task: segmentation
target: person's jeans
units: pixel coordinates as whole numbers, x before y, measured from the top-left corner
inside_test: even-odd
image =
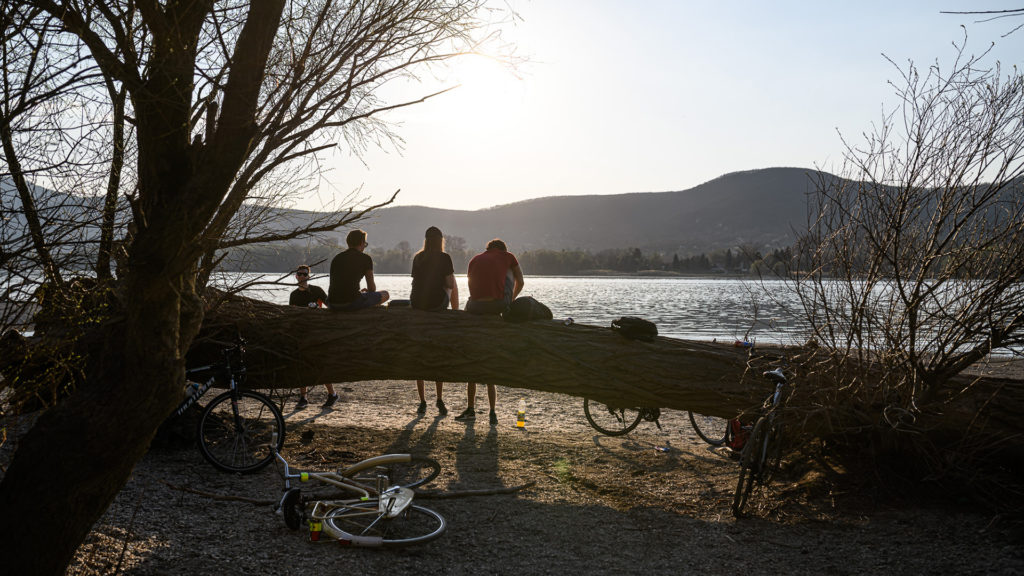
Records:
[[[382,292],[360,292],[356,299],[349,303],[337,306],[333,306],[332,309],[340,311],[353,311],[376,306],[380,304],[383,298]]]

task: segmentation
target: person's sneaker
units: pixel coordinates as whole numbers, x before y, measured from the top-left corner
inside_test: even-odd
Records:
[[[327,397],[322,407],[326,408],[333,406],[337,402],[338,398],[338,394],[331,394],[327,396]]]
[[[448,411],[444,402],[439,399],[436,403],[437,408],[440,416],[447,416]],[[425,403],[421,405],[425,411]]]
[[[475,420],[476,416],[475,409],[471,407],[465,410],[457,416],[456,415],[455,420],[466,421]]]
[[[494,410],[491,410],[489,414],[489,421],[491,425],[497,425],[498,423],[498,419]]]
[[[418,406],[418,407],[416,411],[417,414],[422,415],[426,413],[427,405],[425,401],[421,401]]]
[[[307,398],[303,397],[299,397],[301,398],[296,402],[295,408],[296,410],[300,410],[307,407],[308,406],[308,402]]]

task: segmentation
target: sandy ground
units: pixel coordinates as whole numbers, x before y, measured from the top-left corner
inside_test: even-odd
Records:
[[[442,463],[441,475],[417,501],[442,513],[450,525],[442,538],[421,546],[388,550],[343,548],[334,543],[311,543],[303,531],[291,532],[269,504],[281,497],[282,479],[273,467],[249,476],[224,474],[207,465],[196,449],[154,450],[136,467],[132,478],[80,551],[69,574],[330,574],[751,574],[1024,574],[1024,531],[1018,522],[965,506],[923,507],[877,503],[866,495],[832,494],[813,466],[789,465],[769,490],[755,492],[749,517],[736,521],[729,512],[739,466],[727,450],[709,448],[694,436],[684,413],[665,411],[660,430],[647,421],[627,437],[599,436],[587,425],[579,398],[498,387],[498,426],[489,426],[485,410],[469,425],[452,419],[466,404],[464,384],[445,387],[449,416],[438,418],[429,383],[427,416],[417,417],[414,383],[386,381],[338,385],[342,398],[331,410],[321,410],[324,388],[312,389],[309,408],[295,412],[293,395],[284,400],[288,436],[284,455],[295,463],[326,469],[382,453],[401,451],[429,455]],[[528,485],[515,493],[439,498],[430,495]],[[515,413],[520,397],[527,401],[527,429],[514,428]],[[482,386],[477,409],[487,406]]]

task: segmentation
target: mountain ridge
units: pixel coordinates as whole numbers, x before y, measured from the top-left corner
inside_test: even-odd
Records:
[[[604,195],[551,196],[524,200],[471,211],[414,206],[398,206],[383,208],[357,226],[367,231],[371,245],[388,249],[404,241],[415,248],[420,244],[423,230],[430,226],[438,226],[445,234],[464,238],[469,248],[482,250],[489,238],[501,237],[513,251],[540,249],[580,249],[593,251],[626,247],[684,255],[747,244],[760,248],[784,247],[794,241],[792,230],[806,223],[806,197],[821,172],[800,168],[767,168],[730,173],[686,190],[662,192],[634,192]]]

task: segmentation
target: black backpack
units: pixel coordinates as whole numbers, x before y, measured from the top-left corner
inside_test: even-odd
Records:
[[[549,320],[553,319],[553,315],[550,309],[544,304],[529,296],[526,296],[517,298],[512,302],[507,311],[502,314],[503,319],[510,322],[522,322],[530,320]]]
[[[658,334],[657,328],[655,324],[649,321],[637,317],[625,316],[611,322],[611,328],[627,339],[638,340],[648,342],[654,341]]]

